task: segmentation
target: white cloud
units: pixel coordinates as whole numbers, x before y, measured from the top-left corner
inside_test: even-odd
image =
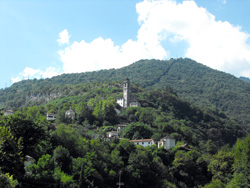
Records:
[[[172,49],[167,49],[168,44],[174,44],[178,46],[179,42],[183,42],[187,44],[183,56],[193,59],[210,67],[230,73],[239,76],[245,76],[250,77],[250,47],[247,41],[250,37],[248,33],[243,32],[239,26],[235,26],[227,22],[216,20],[215,16],[213,15],[204,8],[200,7],[193,0],[183,0],[180,4],[175,0],[145,0],[135,6],[138,14],[138,22],[140,26],[136,40],[129,39],[123,44],[119,46],[114,43],[110,38],[106,39],[99,37],[90,42],[83,41],[75,41],[69,46],[70,35],[66,29],[59,33],[59,39],[57,40],[60,45],[68,44],[63,50],[57,51],[63,64],[63,72],[68,73],[92,71],[103,69],[118,68],[128,65],[140,59],[166,59],[171,57]],[[11,79],[14,81],[30,78],[49,77],[59,74],[55,68],[50,67],[45,72],[38,69],[26,68],[18,77]],[[225,1],[220,1],[226,3]]]
[[[244,74],[250,70],[250,47],[246,42],[249,38],[249,34],[242,32],[240,26],[234,26],[227,22],[217,21],[214,16],[204,8],[200,7],[193,1],[185,1],[178,3],[174,0],[164,0],[150,1],[146,0],[137,4],[136,8],[138,15],[138,21],[140,25],[136,41],[130,40],[120,46],[116,46],[111,39],[98,38],[89,43],[83,40],[79,42],[75,41],[73,44],[58,52],[61,58],[64,72],[68,73],[75,72],[81,72],[113,68],[119,68],[130,64],[140,59],[165,59],[170,57],[171,49],[164,49],[164,44],[171,43],[176,43],[179,41],[184,41],[188,44],[185,52],[184,57],[188,57],[213,68],[231,73],[237,76]]]
[[[237,76],[241,75],[246,72],[246,69],[250,71],[250,46],[246,43],[250,36],[248,33],[242,32],[240,26],[234,26],[227,22],[217,21],[214,16],[205,9],[197,6],[197,4],[193,1],[184,1],[181,3],[171,0],[160,0],[158,1],[147,1],[137,4],[137,11],[139,15],[138,21],[142,23],[138,35],[148,39],[152,35],[153,40],[161,44],[165,42],[174,42],[176,39],[184,41],[188,43],[188,47],[186,50],[185,56],[193,59],[210,67],[231,73]],[[165,36],[162,38],[157,36]]]
[[[66,47],[65,49],[58,52],[60,56],[63,63],[63,69],[66,73],[91,71],[104,69],[115,68],[119,68],[127,65],[144,58],[154,58],[158,59],[166,56],[166,52],[158,43],[154,44],[155,43],[148,44],[141,40],[135,41],[129,40],[121,46],[115,46],[113,41],[110,39],[104,39],[100,37],[96,39],[89,43],[87,43],[83,40],[80,42],[75,42],[70,46]]]
[[[59,39],[57,41],[60,45],[67,44],[69,44],[69,40],[71,36],[69,34],[67,30],[68,29],[65,29],[59,33]]]
[[[23,72],[19,73],[19,75],[17,77],[11,78],[12,83],[19,82],[19,81],[24,80],[36,78],[38,79],[43,78],[50,78],[54,76],[61,74],[55,70],[57,69],[53,67],[49,67],[44,71],[39,70],[41,69],[35,69],[28,67],[26,67]]]
[[[222,0],[222,3],[225,4],[227,3],[227,0]]]

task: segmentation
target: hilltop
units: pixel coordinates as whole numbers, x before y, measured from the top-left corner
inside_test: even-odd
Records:
[[[141,60],[123,68],[119,69],[102,70],[93,72],[69,74],[65,74],[48,79],[32,80],[26,80],[13,84],[11,87],[4,90],[0,90],[0,108],[17,108],[21,106],[27,106],[30,104],[30,100],[35,100],[39,97],[42,104],[52,99],[60,97],[63,95],[72,95],[72,91],[64,92],[68,86],[89,83],[99,83],[121,81],[126,78],[128,78],[134,83],[143,88],[152,89],[172,88],[179,96],[192,103],[203,108],[212,108],[213,110],[220,111],[231,117],[241,121],[245,124],[250,124],[250,99],[250,84],[229,74],[215,70],[189,59],[181,59],[171,59],[167,61],[153,60]]]

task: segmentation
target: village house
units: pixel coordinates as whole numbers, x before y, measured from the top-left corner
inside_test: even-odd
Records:
[[[28,155],[27,154],[24,158],[24,167],[29,166],[36,161],[35,160],[33,157],[32,157]]]
[[[166,149],[171,149],[175,147],[175,139],[170,137],[171,136],[167,136],[163,138],[158,142],[158,148],[163,147]],[[130,140],[130,142],[134,143],[136,145],[140,145],[145,147],[147,146],[151,146],[157,144],[157,143],[152,140],[154,139],[142,139],[140,140]]]
[[[128,125],[126,124],[119,124],[117,130],[117,132],[120,132],[124,130]]]
[[[56,119],[56,114],[52,113],[47,113],[47,117],[46,115],[48,121],[55,121]]]
[[[5,116],[13,115],[15,113],[11,110],[5,110],[4,115]]]
[[[160,140],[158,143],[158,148],[163,146],[165,149],[173,149],[171,148],[175,147],[175,139],[169,136],[167,136],[161,139]]]
[[[110,138],[118,138],[118,132],[114,131],[110,131],[108,132],[107,133],[107,137]]]
[[[147,146],[151,146],[155,144],[153,140],[154,139],[143,139],[139,140],[130,140],[130,142],[134,143],[136,145],[140,145],[146,147]]]
[[[71,108],[65,112],[65,117],[72,119],[72,120],[75,119],[75,113]]]

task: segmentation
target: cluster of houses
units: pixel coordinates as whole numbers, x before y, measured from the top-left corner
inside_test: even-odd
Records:
[[[175,147],[175,139],[169,136],[167,136],[161,139],[159,140],[161,141],[156,142],[152,139],[146,139],[130,140],[130,142],[134,143],[136,145],[140,145],[145,147],[148,146],[156,145],[159,147],[157,148],[164,147],[166,149],[171,149]],[[107,132],[107,137],[109,140],[115,138],[119,138],[119,133],[125,129],[128,125],[124,124],[119,124],[117,130],[118,131],[111,131]]]

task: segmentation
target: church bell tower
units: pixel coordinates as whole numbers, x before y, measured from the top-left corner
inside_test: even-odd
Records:
[[[129,107],[130,97],[130,82],[128,78],[124,81],[123,91],[124,105],[125,108]]]

